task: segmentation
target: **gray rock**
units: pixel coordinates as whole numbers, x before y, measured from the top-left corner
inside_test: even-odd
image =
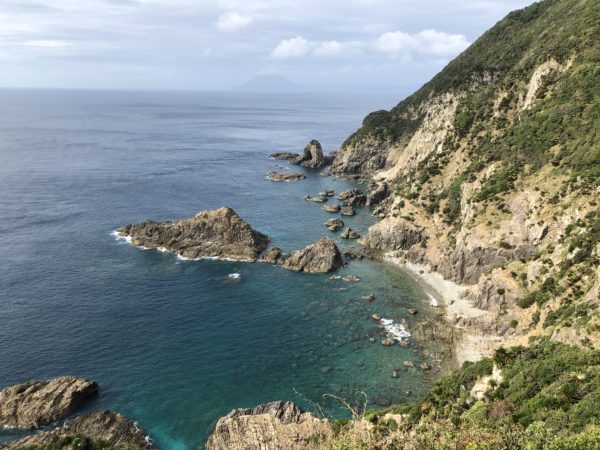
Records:
[[[341,214],[345,216],[353,216],[355,215],[355,211],[353,207],[351,206],[345,206],[341,208]]]
[[[348,228],[342,232],[340,236],[345,239],[356,239],[360,238],[360,236],[357,232],[350,228]]]
[[[282,253],[281,249],[277,247],[273,247],[266,252],[262,255],[261,260],[267,262],[267,263],[276,264],[280,259],[282,255]]]
[[[274,153],[269,155],[271,158],[279,160],[289,160],[287,161],[293,160],[299,157],[299,153],[283,152],[276,152]]]
[[[324,237],[316,243],[308,246],[305,249],[292,252],[291,255],[284,260],[283,265],[288,269],[300,272],[317,273],[325,273],[339,268],[343,266],[343,258],[336,244],[330,238]]]
[[[296,158],[291,161],[293,164],[300,165],[311,168],[319,168],[324,166],[325,162],[321,145],[318,141],[313,139],[305,148],[302,154]]]
[[[403,360],[403,366],[409,368],[411,368],[415,367],[415,366],[414,362],[409,360],[405,360],[404,362]]]
[[[321,195],[317,195],[319,196],[312,197],[311,199],[313,202],[322,203],[326,202],[328,201],[328,197]]]
[[[341,208],[339,204],[327,204],[329,205],[324,205],[323,208],[326,212],[335,213],[340,212]]]
[[[334,232],[338,230],[340,228],[344,227],[344,223],[341,219],[335,218],[334,219],[330,219],[325,222],[325,226],[331,231]]]
[[[268,178],[273,181],[280,182],[285,182],[302,180],[306,178],[305,174],[289,172],[289,173],[270,172],[268,175]]]
[[[154,447],[144,431],[139,428],[133,421],[127,419],[121,415],[107,410],[101,410],[75,419],[63,427],[29,436],[8,444],[5,450],[17,450],[25,447],[48,448],[64,448],[59,444],[69,437],[84,437],[96,441],[105,441],[108,448],[131,448],[150,449]]]
[[[384,182],[379,185],[376,189],[369,194],[366,200],[366,205],[369,206],[377,205],[383,201],[383,200],[389,196],[389,188],[388,183]]]
[[[47,381],[32,381],[6,388],[0,392],[0,427],[11,427],[29,429],[48,425],[65,418],[84,402],[99,391],[99,387],[97,383],[86,379],[72,376],[64,376]]]
[[[187,258],[216,257],[255,261],[268,245],[270,239],[265,235],[255,230],[243,220],[230,208],[223,207],[213,211],[205,211],[198,213],[194,218],[173,222],[169,221],[162,223],[147,221],[140,224],[126,226],[116,231],[122,236],[130,236],[132,244],[149,248],[163,248]]]

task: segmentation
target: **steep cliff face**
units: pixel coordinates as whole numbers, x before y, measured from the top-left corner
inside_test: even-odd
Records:
[[[454,281],[469,286],[467,295],[476,306],[490,312],[479,324],[485,331],[510,337],[544,333],[572,343],[600,345],[600,321],[597,315],[600,254],[600,58],[600,9],[594,0],[546,0],[508,15],[421,89],[389,111],[378,111],[366,117],[362,127],[345,141],[332,166],[332,173],[342,176],[361,176],[377,184],[388,183],[391,196],[374,211],[381,219],[362,240],[364,244],[395,257],[425,265]]]

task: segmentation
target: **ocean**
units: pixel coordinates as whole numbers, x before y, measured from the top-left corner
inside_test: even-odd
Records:
[[[219,261],[182,261],[170,254],[133,247],[111,233],[120,226],[141,221],[189,218],[199,211],[230,205],[254,228],[270,236],[274,244],[288,251],[300,248],[328,234],[344,247],[349,245],[322,225],[332,216],[302,196],[333,188],[337,193],[357,184],[319,175],[319,170],[304,170],[308,179],[291,183],[276,183],[265,179],[269,170],[287,170],[287,163],[267,158],[273,151],[301,151],[311,138],[319,139],[327,153],[339,147],[369,111],[391,107],[397,99],[381,95],[339,95],[220,93],[0,90],[0,388],[30,380],[73,374],[98,381],[102,392],[82,411],[109,408],[137,421],[162,449],[201,449],[217,419],[237,407],[249,407],[272,400],[292,400],[310,409],[310,402],[317,402],[335,418],[349,415],[328,393],[354,401],[361,390],[369,397],[369,408],[418,396],[430,383],[417,364],[428,359],[412,353],[416,345],[384,347],[379,343],[382,327],[370,318],[373,313],[402,324],[410,331],[415,319],[406,309],[417,308],[421,317],[430,313],[427,294],[410,278],[393,267],[370,261],[352,262],[338,273],[358,275],[360,282],[349,283],[322,275],[297,274],[269,264]],[[362,234],[375,221],[366,207],[355,216],[343,220]],[[4,429],[0,439],[6,440],[20,433]],[[402,360],[415,360],[417,368],[404,368]],[[360,299],[371,292],[377,297],[373,303]],[[391,378],[392,370],[399,369],[399,379]]]

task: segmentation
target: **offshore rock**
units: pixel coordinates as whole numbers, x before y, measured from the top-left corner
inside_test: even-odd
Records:
[[[326,212],[335,213],[340,212],[341,208],[339,204],[330,204],[323,206],[323,208]]]
[[[356,239],[360,238],[360,235],[354,230],[350,228],[348,228],[342,232],[340,236],[345,239]]]
[[[285,182],[302,180],[306,178],[305,174],[297,173],[286,173],[270,172],[267,177],[269,179],[273,181],[280,182]]]
[[[290,161],[295,159],[299,157],[300,155],[296,153],[286,152],[275,152],[275,153],[268,155],[272,158],[278,160],[285,160]]]
[[[385,182],[383,182],[373,191],[369,194],[366,200],[366,205],[369,206],[377,205],[383,201],[384,199],[388,197],[390,193],[388,184]]]
[[[6,388],[0,392],[0,427],[10,427],[30,429],[44,426],[65,418],[86,400],[98,392],[99,388],[98,384],[88,379],[71,376],[64,376],[47,381],[32,381]]]
[[[305,167],[314,168],[319,168],[324,166],[325,162],[321,145],[318,141],[313,139],[305,148],[302,154],[296,158],[291,161],[293,164],[300,165]]]
[[[273,264],[277,264],[282,256],[282,252],[280,248],[278,247],[273,247],[263,254],[261,258],[262,261]]]
[[[197,214],[194,218],[174,222],[168,221],[161,223],[149,221],[133,225],[128,225],[116,231],[120,236],[131,237],[132,244],[149,248],[162,248],[187,258],[216,257],[247,261],[255,261],[268,245],[269,238],[251,227],[231,208],[223,207],[213,211],[204,211]]]
[[[71,437],[78,439],[85,438],[95,441],[103,441],[107,444],[104,448],[134,448],[149,449],[154,448],[145,432],[137,427],[135,423],[119,414],[106,410],[102,410],[75,419],[64,427],[26,437],[7,444],[3,447],[0,443],[0,448],[7,450],[17,450],[25,447],[46,448],[59,448]]]
[[[310,413],[302,411],[295,403],[278,401],[269,403],[250,409],[237,409],[219,419],[206,445],[206,450],[284,450],[317,449],[318,445],[314,440],[319,437],[328,436],[332,431],[330,424],[327,420],[317,418]]]
[[[355,215],[355,211],[353,207],[351,206],[345,206],[341,208],[341,214],[345,216],[353,216]]]
[[[317,273],[325,273],[339,268],[343,266],[343,258],[338,248],[334,242],[327,237],[323,237],[316,243],[308,246],[302,250],[295,251],[288,257],[283,262],[284,267],[298,272]]]
[[[325,225],[329,230],[333,232],[337,231],[337,229],[344,227],[344,222],[340,219],[336,218],[334,219],[330,219],[325,222]]]

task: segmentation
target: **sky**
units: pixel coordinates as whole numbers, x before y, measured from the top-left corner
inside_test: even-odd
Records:
[[[531,0],[0,0],[0,87],[179,90],[219,90],[236,88],[258,77],[282,77],[308,90],[367,91],[418,87],[426,81],[510,11],[531,4]]]

